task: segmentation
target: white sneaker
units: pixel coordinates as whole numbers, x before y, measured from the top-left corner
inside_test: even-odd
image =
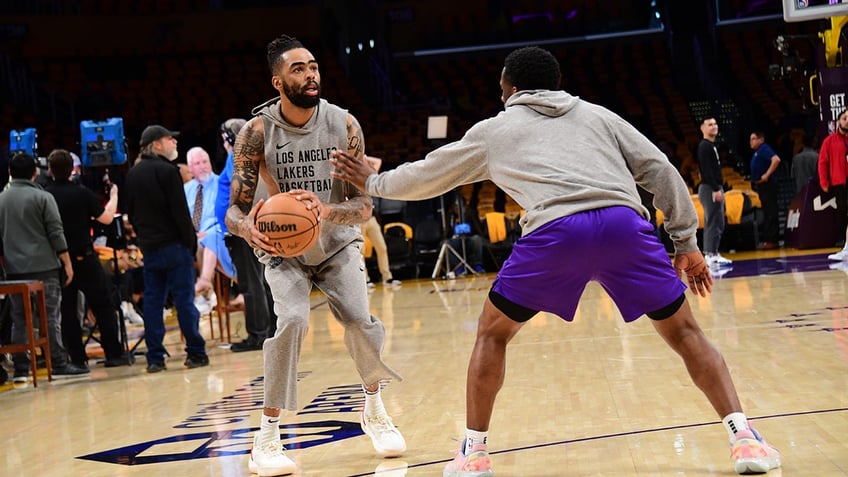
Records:
[[[261,477],[267,477],[285,475],[290,475],[296,471],[296,464],[289,458],[285,454],[285,450],[280,440],[278,439],[258,446],[254,440],[254,447],[251,451],[248,464],[250,472],[257,474]]]
[[[371,438],[372,444],[379,456],[384,457],[395,457],[401,455],[406,449],[406,444],[404,439],[400,432],[393,424],[390,417],[386,415],[365,416],[364,410],[360,415],[361,423],[361,427],[364,433]]]
[[[831,260],[843,261],[848,260],[848,249],[843,249],[838,252],[827,256],[828,259]]]
[[[713,267],[717,267],[728,266],[732,264],[733,262],[717,253],[715,254],[709,254],[705,256],[705,260],[708,266]]]
[[[144,325],[143,318],[138,313],[130,302],[124,300],[121,304],[121,309],[125,319],[131,324],[136,325]]]
[[[207,315],[211,313],[214,306],[208,299],[201,294],[195,297],[194,304],[201,316]]]
[[[399,286],[403,283],[400,280],[392,279],[388,280],[387,279],[384,283],[384,286]]]

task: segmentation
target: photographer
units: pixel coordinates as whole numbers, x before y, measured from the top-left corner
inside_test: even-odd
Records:
[[[109,199],[104,208],[91,190],[71,182],[74,160],[70,152],[57,148],[48,155],[48,169],[54,180],[47,188],[57,202],[74,274],[73,279],[62,291],[61,311],[62,317],[62,338],[72,363],[81,368],[86,368],[88,359],[82,340],[82,331],[77,312],[78,291],[83,293],[99,327],[101,344],[104,350],[106,367],[129,365],[133,360],[132,356],[125,353],[118,337],[118,319],[116,306],[112,301],[113,293],[98,257],[94,250],[90,231],[92,218],[105,225],[111,224],[117,211],[118,199],[118,187],[112,184],[109,190]]]

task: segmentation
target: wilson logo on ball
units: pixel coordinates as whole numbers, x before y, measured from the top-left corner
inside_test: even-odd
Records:
[[[292,232],[297,232],[298,228],[296,224],[292,223],[281,223],[269,221],[257,221],[258,230],[262,233],[269,233]]]
[[[305,203],[288,194],[279,193],[269,198],[257,212],[255,220],[255,228],[265,236],[268,243],[275,250],[274,255],[285,257],[295,257],[308,251],[317,241],[320,234],[320,226],[317,209],[307,209]]]

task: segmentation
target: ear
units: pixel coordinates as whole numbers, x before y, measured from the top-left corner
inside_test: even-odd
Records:
[[[274,74],[271,78],[271,82],[273,87],[278,91],[282,91],[283,81],[282,83],[282,78]]]

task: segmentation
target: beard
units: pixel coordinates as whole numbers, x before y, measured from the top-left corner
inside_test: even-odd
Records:
[[[170,161],[175,161],[178,157],[178,151],[175,147],[174,149],[170,150],[165,157]]]
[[[844,127],[843,128],[840,124],[838,127],[838,130],[844,135],[848,135],[848,128]]]
[[[309,96],[295,90],[287,84],[283,84],[283,89],[285,95],[291,103],[298,107],[305,109],[313,108],[319,104],[321,94],[320,84],[317,84],[318,95],[314,96]]]

